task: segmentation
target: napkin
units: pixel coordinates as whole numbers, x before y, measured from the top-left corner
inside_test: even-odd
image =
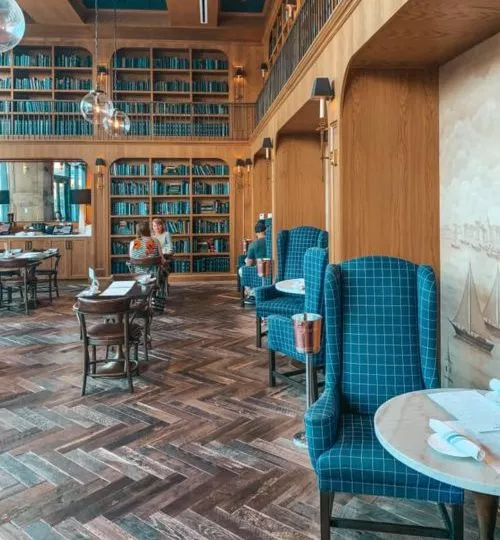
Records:
[[[467,456],[471,457],[478,461],[483,461],[485,457],[485,453],[481,447],[466,437],[455,431],[444,422],[431,418],[429,421],[429,425],[433,431],[434,431],[446,442]]]
[[[495,378],[492,378],[489,383],[489,387],[492,391],[500,393],[500,380]]]

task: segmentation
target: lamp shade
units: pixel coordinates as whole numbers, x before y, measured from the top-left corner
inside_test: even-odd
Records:
[[[252,159],[250,158],[246,158],[245,162],[245,166],[250,167],[251,167],[253,163],[252,164]]]
[[[4,205],[10,204],[10,194],[9,190],[0,190],[0,204],[6,204]]]
[[[104,159],[100,158],[97,158],[95,162],[95,165],[98,166],[105,166],[105,162]]]
[[[91,203],[91,189],[75,189],[70,191],[70,200],[71,204],[80,205],[85,205]]]
[[[330,98],[333,96],[333,92],[332,87],[328,78],[326,77],[319,77],[314,80],[312,89],[311,98],[313,100],[319,100],[323,98]]]
[[[242,167],[246,164],[245,163],[243,159],[237,159],[236,162],[236,166],[238,167]]]
[[[263,139],[263,143],[262,147],[265,149],[272,149],[273,147],[271,138],[267,137]]]
[[[262,62],[260,67],[261,71],[267,72],[268,70],[268,64],[264,62]]]
[[[244,67],[237,67],[235,70],[235,77],[237,78],[241,78],[245,76],[245,72],[243,68]]]

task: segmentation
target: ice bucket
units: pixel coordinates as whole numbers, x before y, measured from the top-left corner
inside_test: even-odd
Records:
[[[321,343],[322,316],[314,313],[300,313],[292,316],[294,332],[295,347],[298,353],[307,354],[315,354],[320,351]]]
[[[260,258],[258,259],[257,260],[257,272],[259,277],[264,278],[270,275],[271,271],[271,259],[267,258]]]

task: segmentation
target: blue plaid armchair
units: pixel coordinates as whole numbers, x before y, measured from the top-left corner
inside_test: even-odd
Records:
[[[262,280],[258,275],[256,266],[245,266],[246,256],[241,256],[238,260],[239,266],[242,270],[242,274],[239,278],[240,302],[241,307],[245,306],[244,302],[245,296],[245,287],[248,287],[252,289],[262,286]],[[266,257],[272,260],[272,218],[265,219],[266,227]],[[272,275],[265,278],[265,283],[269,286],[272,282]]]
[[[284,373],[276,370],[276,352],[280,352],[293,359],[305,363],[305,355],[297,352],[295,348],[293,325],[290,318],[279,315],[272,315],[267,318],[268,328],[269,372],[269,385],[274,388],[277,377],[302,389],[303,385],[294,379],[294,376],[304,373],[304,369],[298,369]],[[328,250],[321,248],[309,248],[306,252],[304,259],[305,292],[303,310],[298,311],[323,315],[324,309],[324,281],[325,273],[328,262]],[[317,369],[324,366],[324,345],[318,354],[312,355],[315,395],[314,399],[317,399]]]
[[[397,461],[379,444],[374,431],[374,414],[380,405],[394,396],[416,390],[439,387],[437,355],[437,297],[435,277],[432,269],[399,259],[387,257],[366,257],[328,266],[325,278],[325,296],[326,386],[321,398],[306,411],[305,424],[310,458],[317,477],[320,493],[321,540],[329,539],[331,526],[426,536],[446,535],[455,539],[463,538],[463,491],[420,474]],[[447,530],[389,523],[364,522],[348,519],[331,518],[334,492],[396,497],[437,502],[445,519]],[[453,523],[449,520],[444,503],[452,505]]]
[[[277,238],[277,270],[276,281],[300,278],[304,278],[304,257],[307,250],[312,247],[328,248],[328,232],[313,227],[303,226],[292,229],[279,231]],[[274,314],[289,317],[304,310],[304,296],[286,294],[278,291],[272,286],[260,287],[256,289],[256,343],[259,349],[262,345],[262,319]]]

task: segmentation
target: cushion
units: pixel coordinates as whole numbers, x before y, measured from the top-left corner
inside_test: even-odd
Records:
[[[459,504],[463,503],[463,490],[432,479],[411,469],[394,458],[383,448],[375,436],[373,416],[345,414],[341,416],[337,440],[333,447],[321,455],[317,461],[316,466],[320,490],[323,491],[385,496]]]
[[[304,296],[298,295],[284,295],[274,299],[258,302],[257,307],[257,315],[261,317],[266,317],[272,314],[281,315],[290,317],[293,315],[304,311]]]
[[[87,336],[91,339],[105,340],[110,341],[124,339],[124,327],[123,323],[98,323],[87,328]],[[129,324],[129,331],[130,339],[135,340],[139,339],[141,332],[140,326],[135,324]]]

